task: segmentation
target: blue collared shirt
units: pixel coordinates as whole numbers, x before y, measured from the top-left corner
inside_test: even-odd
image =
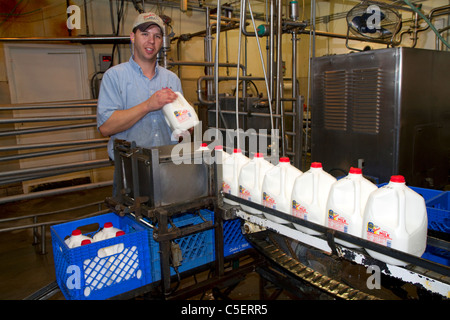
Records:
[[[129,61],[115,66],[107,70],[102,79],[98,100],[97,109],[97,128],[101,126],[112,114],[115,110],[124,110],[135,106],[146,100],[157,91],[165,87],[171,88],[174,91],[182,92],[181,82],[175,73],[156,64],[154,77],[150,80],[144,75],[142,69],[131,57]],[[137,146],[148,148],[177,143],[171,139],[172,133],[161,110],[157,110],[147,114],[132,127],[122,132],[112,135],[108,143],[108,155],[114,160],[114,154],[113,149],[114,139],[122,139],[130,142],[135,141]]]

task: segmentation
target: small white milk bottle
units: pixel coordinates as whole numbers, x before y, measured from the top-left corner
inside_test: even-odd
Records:
[[[362,176],[362,169],[351,167],[348,175],[336,182],[331,188],[327,204],[327,227],[362,238],[363,218],[365,207],[370,194],[377,189],[377,186],[367,179]],[[335,241],[347,247],[353,248],[357,248],[357,245],[335,238]]]
[[[238,181],[241,168],[251,160],[242,153],[241,149],[237,148],[233,150],[233,154],[226,158],[222,166],[223,168],[223,177],[222,189],[223,193],[227,193],[233,195],[237,197],[239,196],[239,190]],[[237,202],[224,198],[224,202],[230,204],[234,205],[238,204]]]
[[[386,185],[373,192],[369,197],[364,214],[363,238],[394,249],[405,252],[418,257],[422,256],[426,248],[427,240],[427,212],[424,198],[410,188],[406,186],[404,177],[400,175],[391,176],[390,182]],[[372,250],[365,250],[374,258],[389,264],[403,266],[409,263],[391,257]]]
[[[302,171],[291,165],[288,157],[281,157],[278,164],[267,171],[265,175],[261,192],[262,192],[262,205],[290,215],[291,213],[291,195],[294,182],[296,178],[302,174]],[[264,216],[268,219],[279,224],[287,224],[290,222],[269,213],[264,212]]]
[[[292,191],[291,201],[292,215],[311,222],[324,226],[326,225],[326,219],[327,215],[326,206],[330,189],[332,185],[336,182],[336,178],[323,170],[322,163],[318,162],[312,162],[310,168],[310,169],[297,178],[295,181]],[[295,228],[303,232],[313,235],[318,235],[319,232],[297,224],[294,224]]]
[[[258,204],[262,204],[261,197],[261,190],[264,178],[266,172],[274,166],[270,162],[265,160],[262,153],[256,153],[253,158],[245,165],[241,169],[239,177],[239,197],[243,199],[251,201]],[[243,210],[249,213],[257,214],[261,214],[261,211],[251,207],[240,204]]]

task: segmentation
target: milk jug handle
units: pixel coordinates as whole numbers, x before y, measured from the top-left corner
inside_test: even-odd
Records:
[[[354,214],[358,215],[356,216],[361,216],[361,182],[358,180],[354,179],[353,182],[353,186],[355,191],[354,194]]]
[[[318,195],[319,189],[318,191],[319,183],[319,175],[315,174],[313,174],[313,193],[312,204],[317,205],[318,203]]]
[[[398,202],[399,222],[398,229],[402,232],[403,232],[407,233],[406,224],[406,214],[405,191],[402,189],[396,189],[396,194],[398,198]]]
[[[255,171],[254,178],[254,186],[258,186],[260,185],[259,178],[260,165],[258,161],[255,164],[255,169],[254,173]]]
[[[284,169],[282,166],[281,171],[280,187],[281,191],[280,194],[283,199],[286,195],[285,184],[286,186],[286,175],[287,171],[285,167]]]

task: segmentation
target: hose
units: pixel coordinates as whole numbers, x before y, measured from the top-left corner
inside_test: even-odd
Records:
[[[403,0],[408,6],[424,20],[430,27],[435,33],[440,40],[446,45],[446,47],[450,49],[450,44],[446,42],[444,38],[440,35],[439,31],[438,31],[427,17],[416,7],[409,2],[409,0]]]

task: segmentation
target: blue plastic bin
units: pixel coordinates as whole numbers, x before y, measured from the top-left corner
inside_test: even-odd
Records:
[[[112,212],[111,213],[52,226],[51,231],[56,277],[57,282],[66,299],[71,300],[103,300],[143,286],[152,282],[150,269],[149,232],[146,227],[129,216],[121,217]],[[74,229],[80,229],[83,234],[91,237],[102,228],[105,222],[112,222],[113,226],[125,231],[125,235],[118,237],[97,242],[75,248],[69,249],[64,241],[71,234]],[[123,250],[118,253],[104,257],[98,255],[99,249],[118,244],[123,244]]]
[[[427,245],[425,252],[422,256],[423,259],[425,259],[439,263],[448,266],[450,266],[450,255],[449,251],[439,248],[437,248]]]
[[[214,252],[214,229],[210,229],[205,231],[193,233],[184,237],[173,240],[175,242],[179,245],[182,252],[182,263],[178,270],[179,273],[181,273],[205,264],[214,261],[215,257]],[[151,259],[151,269],[152,281],[156,281],[161,280],[160,249],[159,243],[153,239],[153,230],[149,228],[149,232]],[[172,215],[172,220],[176,227],[180,228],[192,225],[196,225],[204,222],[198,215],[191,213],[185,213],[173,216]],[[206,210],[200,210],[201,215],[208,221],[213,221],[214,216],[213,212]],[[172,266],[170,269],[171,275],[175,275],[176,273]]]
[[[431,199],[426,202],[428,217],[428,228],[434,230],[446,233],[450,233],[450,192],[446,191]]]
[[[235,219],[229,220],[224,221],[223,225],[224,247],[224,256],[226,256],[240,252],[251,247],[247,241],[242,233],[241,226],[241,221],[240,217]]]
[[[431,199],[443,193],[443,191],[439,190],[424,188],[419,187],[407,186],[410,188],[414,191],[422,196],[426,202]],[[388,184],[388,183],[377,184],[378,187],[382,187]]]

